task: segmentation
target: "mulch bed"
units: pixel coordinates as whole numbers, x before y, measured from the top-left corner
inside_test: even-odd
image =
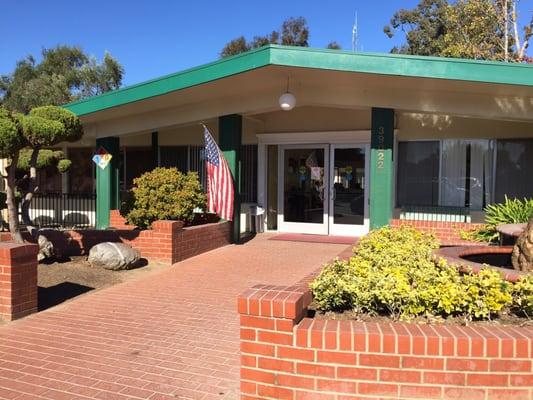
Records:
[[[417,324],[438,324],[468,326],[472,325],[477,326],[483,325],[494,326],[512,325],[517,326],[533,326],[533,320],[524,317],[520,317],[509,313],[503,313],[497,318],[491,320],[475,321],[469,321],[464,318],[458,317],[452,317],[446,318],[434,317],[430,318],[426,317],[420,317],[406,321],[396,321],[387,316],[364,314],[349,310],[342,312],[324,312],[317,310],[315,304],[311,304],[308,309],[310,316],[316,319],[327,320],[351,320],[365,322],[387,323],[398,322],[409,322]]]
[[[157,263],[147,263],[143,266],[132,270],[116,271],[107,270],[99,267],[94,267],[89,264],[84,256],[80,256],[38,264],[38,307],[39,311],[49,308],[81,295],[137,278],[168,266],[167,264]]]

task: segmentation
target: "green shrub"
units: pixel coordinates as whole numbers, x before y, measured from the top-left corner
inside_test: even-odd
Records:
[[[479,319],[486,319],[502,310],[506,306],[512,302],[512,285],[503,279],[500,273],[490,268],[486,268],[476,273],[467,273],[462,276],[464,291],[464,314]]]
[[[523,277],[518,281],[514,284],[513,291],[513,310],[516,314],[523,315],[527,316],[529,318],[533,318],[533,275],[528,275]]]
[[[467,230],[461,230],[460,235],[461,239],[473,242],[493,243],[498,241],[499,235],[497,231],[495,226],[486,224],[481,227]]]
[[[191,172],[184,174],[173,168],[157,168],[134,179],[134,186],[131,192],[131,199],[122,209],[124,215],[129,223],[147,229],[155,220],[181,220],[185,222],[191,222],[194,218],[194,210],[198,208],[205,209],[206,199],[196,173]]]
[[[485,208],[485,221],[488,225],[495,226],[500,224],[521,223],[526,223],[533,215],[533,199],[510,199],[505,195],[505,201],[501,203],[489,205]]]
[[[527,223],[533,215],[533,199],[509,199],[506,195],[504,202],[495,204],[488,205],[485,209],[485,226],[471,230],[461,232],[461,238],[465,240],[483,242],[495,242],[499,239],[499,235],[496,230],[496,226],[502,224],[523,223]]]
[[[361,240],[349,261],[337,261],[326,266],[318,277],[310,285],[316,305],[320,310],[329,311],[353,310],[371,314],[389,315],[394,319],[408,319],[418,316],[463,316],[469,319],[478,319],[489,318],[511,302],[511,286],[503,280],[498,272],[487,269],[477,274],[461,274],[455,266],[448,265],[444,259],[436,260],[432,253],[439,245],[433,236],[406,226],[396,228],[385,227],[372,232]]]

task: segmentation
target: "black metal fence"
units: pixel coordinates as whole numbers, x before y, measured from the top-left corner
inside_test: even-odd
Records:
[[[96,220],[96,195],[93,193],[71,193],[67,194],[59,193],[50,193],[42,194],[38,193],[34,195],[30,208],[30,217],[36,226],[45,227],[82,228],[94,228]]]

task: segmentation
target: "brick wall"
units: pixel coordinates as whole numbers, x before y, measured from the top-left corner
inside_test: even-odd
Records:
[[[110,227],[112,227],[118,229],[135,229],[135,227],[131,225],[127,225],[127,222],[125,218],[120,214],[120,210],[110,210]]]
[[[177,221],[157,221],[152,224],[152,229],[148,230],[119,229],[107,230],[70,230],[66,231],[44,230],[40,232],[51,240],[56,248],[64,255],[69,256],[86,255],[92,246],[96,244],[109,241],[126,243],[140,251],[141,255],[149,260],[167,263],[174,263],[202,253],[231,243],[230,233],[231,225],[228,221],[183,228],[183,222]]]
[[[186,227],[180,230],[174,238],[173,256],[174,262],[180,261],[211,250],[227,245],[231,243],[231,222],[219,222],[188,227]]]
[[[8,321],[20,318],[37,311],[37,260],[38,246],[33,244],[25,244],[5,243],[0,243],[0,319]]]
[[[240,315],[241,361],[241,399],[339,400],[372,399],[449,399],[488,400],[533,399],[533,327],[464,326],[423,325],[396,323],[368,323],[352,321],[326,321],[304,317],[312,296],[307,288],[308,278],[298,285],[290,287],[257,286],[241,295],[237,301]]]
[[[452,222],[424,221],[412,220],[391,219],[391,226],[396,226],[407,225],[412,226],[422,231],[434,233],[441,243],[443,245],[449,246],[452,245],[464,245],[465,243],[474,244],[478,243],[470,243],[461,239],[460,235],[461,231],[474,229],[483,226],[483,224]]]

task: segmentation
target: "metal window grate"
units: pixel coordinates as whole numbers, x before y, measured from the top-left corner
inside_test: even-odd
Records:
[[[84,228],[91,228],[95,226],[96,214],[96,195],[93,193],[82,193],[78,194],[74,193],[69,194],[55,193],[51,193],[43,194],[37,193],[32,200],[29,212],[30,217],[35,224],[40,227]]]
[[[401,210],[400,219],[421,221],[444,222],[456,222],[469,223],[471,220],[469,209],[465,207],[432,206],[404,206]]]

